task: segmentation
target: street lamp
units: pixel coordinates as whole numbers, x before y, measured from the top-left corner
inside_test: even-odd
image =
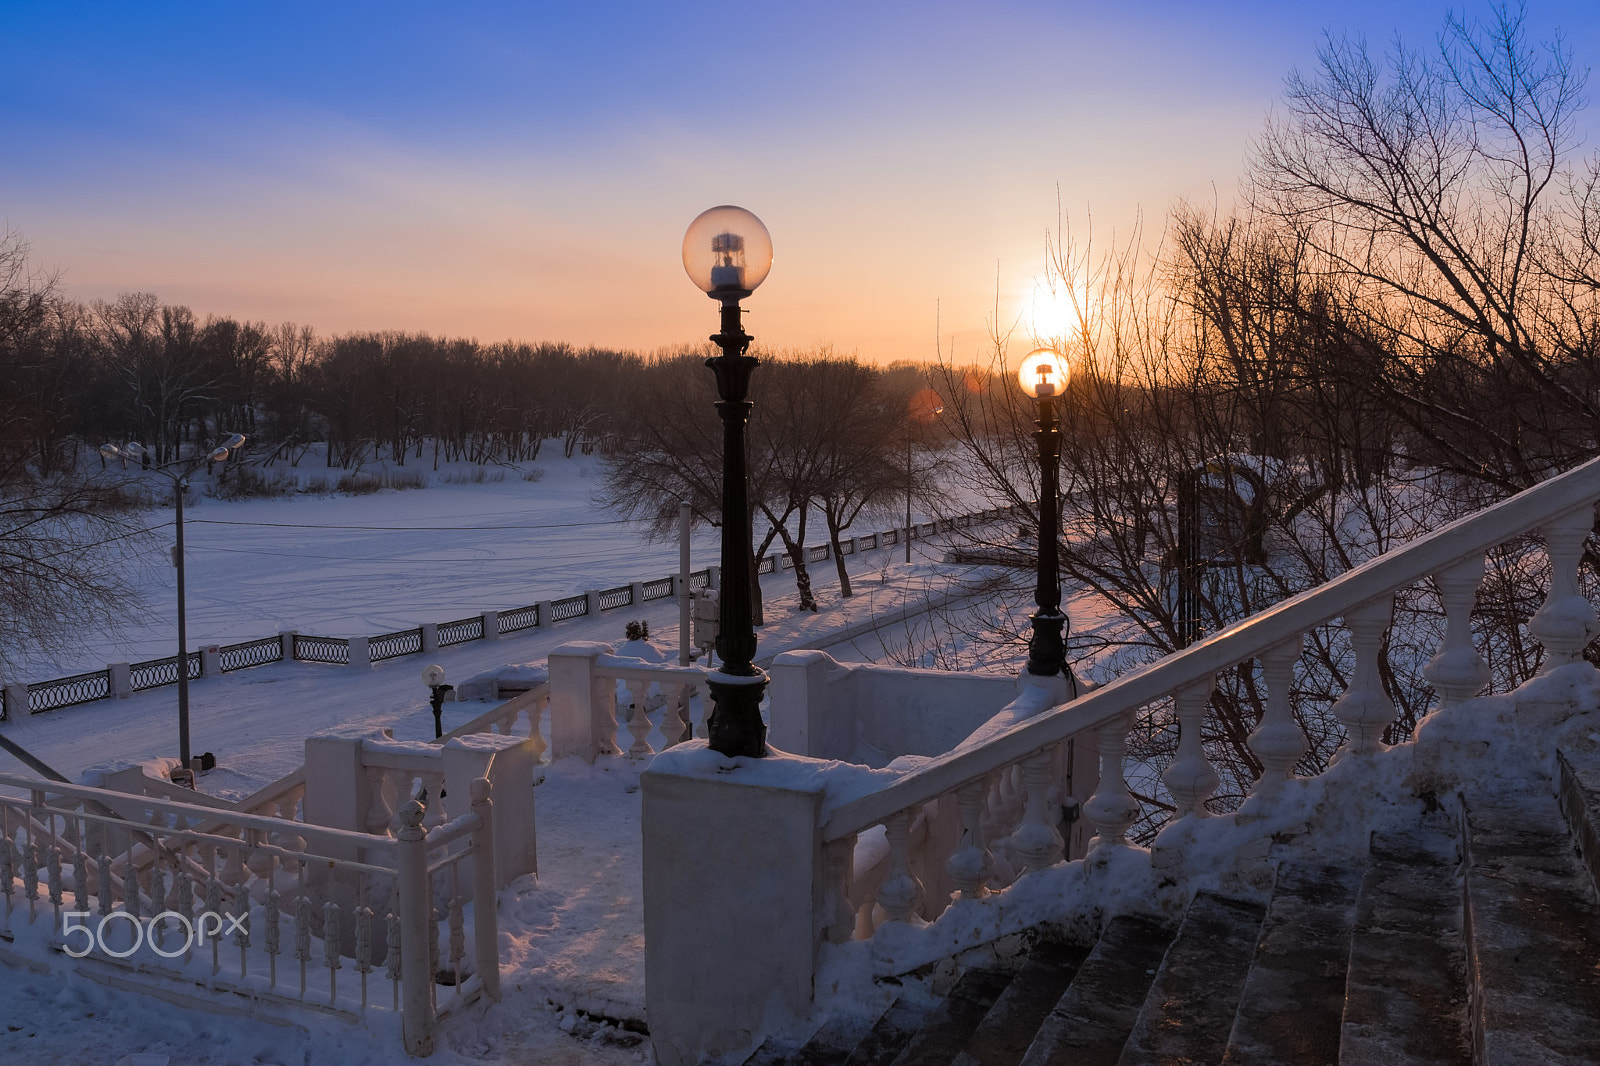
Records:
[[[1036,419],[1040,469],[1039,520],[1035,602],[1038,609],[1031,617],[1032,629],[1026,673],[1043,677],[1066,676],[1071,694],[1076,695],[1076,683],[1065,660],[1064,631],[1068,619],[1060,609],[1061,600],[1057,538],[1060,525],[1057,486],[1060,451],[1060,435],[1056,412],[1056,398],[1062,394],[1068,377],[1066,363],[1058,352],[1048,348],[1034,350],[1021,364],[1018,375],[1022,389],[1037,401]]]
[[[179,752],[182,771],[192,788],[194,782],[189,733],[188,663],[185,603],[184,534],[184,498],[191,474],[203,465],[226,460],[231,452],[245,443],[245,436],[235,433],[203,456],[175,460],[150,469],[167,477],[173,482],[175,499],[175,542],[172,552],[172,561],[176,571],[178,640],[177,672],[179,725]],[[138,461],[146,457],[148,452],[140,443],[130,442],[120,447],[110,444],[101,445],[100,452],[104,457]]]
[[[442,705],[446,697],[454,693],[454,686],[444,683],[445,672],[442,666],[433,664],[424,668],[421,674],[422,682],[430,691],[430,702],[435,725],[435,736],[437,740],[442,737]]]
[[[751,607],[752,557],[746,469],[745,427],[753,405],[747,398],[750,377],[759,360],[746,354],[753,338],[742,329],[740,302],[764,280],[773,260],[770,236],[758,217],[741,208],[725,205],[702,212],[689,226],[682,244],[683,265],[693,282],[721,305],[720,333],[710,336],[723,353],[706,361],[715,376],[719,400],[716,405],[723,424],[723,461],[720,612],[716,651],[723,665],[707,679],[714,707],[707,721],[710,748],[728,756],[765,757],[765,727],[759,711],[768,678],[753,662],[756,646]]]

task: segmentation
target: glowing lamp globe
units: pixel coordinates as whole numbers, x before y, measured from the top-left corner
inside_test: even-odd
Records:
[[[751,212],[735,206],[723,205],[705,211],[692,222],[685,235],[682,248],[683,266],[693,282],[710,296],[719,299],[741,299],[755,290],[767,276],[772,262],[771,238],[764,224]]]
[[[1031,397],[1052,397],[1060,395],[1064,388],[1068,377],[1067,367],[1060,354],[1051,349],[1037,349],[1024,359],[1019,368],[1018,378],[1022,388]]]

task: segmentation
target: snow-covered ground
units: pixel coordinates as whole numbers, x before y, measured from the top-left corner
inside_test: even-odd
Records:
[[[332,635],[371,633],[673,572],[678,562],[674,545],[642,545],[630,530],[605,521],[589,502],[594,462],[580,457],[531,485],[520,480],[355,497],[224,504],[210,499],[192,512],[189,590],[194,642],[239,640],[289,627]],[[550,767],[537,795],[540,875],[515,885],[502,902],[501,928],[509,944],[504,1002],[446,1021],[435,1061],[443,1063],[634,1063],[648,1060],[648,1044],[594,1016],[643,1017],[642,892],[639,865],[639,764],[613,757],[589,766],[568,760]],[[186,1010],[91,982],[60,956],[51,972],[10,971],[0,1002],[0,1062],[15,1063],[129,1063],[383,1063],[403,1060],[398,1034],[382,1023],[361,1027],[310,1015],[297,1027]],[[389,727],[398,739],[431,738],[432,720],[419,674],[425,658],[408,655],[364,670],[285,662],[195,682],[190,691],[194,751],[215,751],[220,764],[200,785],[215,795],[240,797],[300,765],[306,735],[342,726]],[[931,599],[943,600],[966,571],[937,564],[931,542],[909,566],[894,549],[865,553],[850,560],[857,596],[842,601],[831,562],[812,568],[822,610],[797,613],[789,572],[763,579],[767,621],[758,634],[762,659],[791,647],[831,647],[841,631],[858,632],[855,648],[910,642],[916,623],[893,622],[879,638],[866,627]],[[176,746],[175,691],[171,686],[5,722],[0,730],[71,778],[102,764],[168,757]],[[677,647],[677,604],[664,600],[487,641],[468,642],[427,657],[456,681],[510,664],[537,663],[566,640],[622,641],[625,621],[643,619],[662,650]],[[165,655],[166,570],[151,568],[150,624],[97,646],[90,663]],[[467,721],[489,705],[471,701],[444,705],[445,728]],[[408,527],[465,525],[484,531],[417,532]],[[715,560],[703,543],[696,551],[695,568]]]

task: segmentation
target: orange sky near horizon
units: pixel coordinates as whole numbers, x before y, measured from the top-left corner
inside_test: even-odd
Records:
[[[1255,1],[1204,12],[1166,1],[1120,15],[1081,3],[769,5],[712,32],[698,6],[617,2],[561,8],[495,2],[454,14],[403,2],[378,26],[356,5],[291,2],[266,15],[181,4],[57,6],[23,1],[1,16],[20,58],[1,74],[0,221],[30,241],[34,266],[60,270],[63,292],[86,301],[140,289],[203,314],[311,324],[322,334],[385,329],[648,350],[701,340],[717,327],[715,306],[683,274],[678,251],[684,228],[705,207],[734,202],[760,215],[774,238],[775,262],[769,279],[747,303],[746,328],[767,347],[826,346],[874,361],[985,357],[992,325],[1021,324],[1045,261],[1046,236],[1067,215],[1074,238],[1123,245],[1143,214],[1145,244],[1157,244],[1168,209],[1180,199],[1229,207],[1249,147],[1291,67],[1311,63],[1325,16]],[[1426,43],[1445,9],[1364,2],[1340,10],[1341,27],[1381,41],[1397,30]],[[1582,51],[1599,25],[1594,11],[1566,3],[1537,17],[1564,25]]]

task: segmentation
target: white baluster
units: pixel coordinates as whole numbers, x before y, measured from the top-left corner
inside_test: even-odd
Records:
[[[1423,676],[1440,695],[1442,707],[1450,707],[1477,696],[1487,685],[1491,677],[1488,665],[1475,648],[1471,630],[1470,617],[1485,570],[1485,558],[1479,554],[1433,574],[1446,617],[1446,632],[1437,653],[1423,668]]]
[[[890,851],[888,872],[881,883],[877,895],[877,899],[890,921],[908,921],[914,916],[922,897],[922,886],[910,871],[909,830],[914,811],[908,808],[893,815],[885,821],[887,839]]]
[[[264,909],[264,949],[269,959],[269,987],[276,988],[276,968],[277,958],[281,951],[281,917],[280,894],[274,889],[270,889],[267,894]]]
[[[1266,706],[1256,729],[1248,739],[1249,746],[1261,764],[1262,771],[1252,790],[1252,796],[1266,797],[1276,793],[1284,782],[1293,778],[1294,769],[1307,747],[1304,733],[1292,713],[1291,698],[1294,670],[1303,650],[1303,634],[1298,634],[1289,640],[1268,649],[1259,656],[1266,690]],[[1248,810],[1241,810],[1242,821],[1266,813],[1259,810],[1260,802],[1247,801]]]
[[[355,968],[360,975],[361,987],[361,1009],[364,1011],[368,1001],[368,976],[372,971],[372,909],[367,906],[360,906],[356,912],[355,939]]]
[[[947,860],[946,871],[963,899],[983,899],[989,894],[987,883],[991,872],[992,862],[983,831],[982,822],[983,805],[987,787],[987,779],[980,779],[961,786],[957,792],[957,805],[960,828],[960,845]]]
[[[207,882],[206,895],[206,907],[207,915],[202,915],[202,923],[209,917],[213,922],[222,923],[223,899],[223,884],[217,877],[210,877]],[[220,952],[221,930],[225,927],[225,923],[218,925],[217,935],[211,937],[212,956],[212,974],[215,975],[220,972]]]
[[[300,982],[300,998],[304,999],[306,993],[307,967],[312,957],[310,943],[312,919],[312,903],[303,889],[296,899],[293,956],[299,962]]]
[[[82,910],[86,909],[88,901],[91,897],[89,869],[89,856],[83,848],[79,847],[73,855],[73,882],[75,901],[75,909]]]
[[[114,903],[114,882],[110,858],[102,846],[96,862],[96,884],[98,899],[97,916],[104,918],[111,913]]]
[[[650,682],[636,679],[628,679],[625,684],[630,704],[627,727],[632,741],[627,753],[630,758],[638,759],[653,753],[648,737],[651,727],[646,710],[646,701]]]
[[[24,896],[29,902],[29,923],[35,919],[35,904],[38,898],[39,876],[39,858],[36,844],[31,838],[31,829],[29,842],[21,844],[22,858],[22,867]]]
[[[549,702],[547,697],[534,701],[528,709],[529,729],[529,738],[532,744],[533,759],[536,764],[542,761],[548,747],[542,735],[541,728],[541,723]]]
[[[1139,808],[1125,782],[1123,761],[1126,748],[1126,735],[1132,724],[1133,712],[1125,712],[1101,726],[1096,732],[1101,763],[1099,784],[1094,794],[1084,806],[1084,814],[1098,830],[1089,847],[1093,850],[1105,845],[1127,845],[1126,834],[1138,816]]]
[[[459,894],[458,886],[453,884],[453,890],[448,905],[449,952],[450,972],[454,975],[456,996],[460,994],[462,979],[462,964],[465,956],[463,902]],[[452,882],[456,881],[453,873]]]
[[[1348,753],[1362,754],[1382,750],[1382,732],[1395,716],[1395,707],[1384,690],[1380,666],[1383,638],[1392,618],[1393,596],[1386,595],[1360,605],[1345,613],[1343,620],[1351,635],[1355,664],[1349,687],[1330,710],[1345,725],[1348,735],[1335,758],[1339,758]]]
[[[227,887],[238,887],[246,881],[244,860],[245,856],[245,846],[242,839],[236,844],[230,844],[225,850],[226,856],[220,878]],[[228,833],[230,837],[237,833],[243,836],[243,831],[235,830]]]
[[[853,857],[858,837],[854,833],[823,845],[823,858],[825,883],[823,913],[827,923],[824,934],[829,942],[840,943],[850,940],[854,934],[855,912],[850,903],[850,891],[853,874]]]
[[[340,956],[339,909],[335,902],[329,900],[323,904],[323,916],[322,931],[324,964],[329,973],[330,986],[329,1005],[335,1004],[337,997],[337,973],[342,967]]]
[[[152,858],[149,878],[153,914],[159,914],[164,910],[165,884],[165,872],[162,867],[159,852]],[[158,918],[149,929],[150,946],[158,950],[164,946],[167,923],[166,918]]]
[[[391,831],[391,821],[394,816],[394,782],[391,773],[380,766],[367,765],[366,770],[366,780],[369,796],[369,803],[366,815],[366,832],[376,835],[385,835]]]
[[[691,682],[678,686],[675,696],[663,719],[663,735],[667,737],[669,747],[692,738],[692,699],[696,688]]]
[[[53,931],[61,928],[60,913],[63,901],[62,873],[60,848],[53,844],[48,847],[46,854],[48,896],[53,908]]]
[[[229,917],[237,919],[236,930],[233,935],[233,943],[239,948],[240,970],[240,978],[242,982],[247,976],[247,950],[250,945],[249,923],[251,900],[247,884],[239,884],[235,890],[233,897],[234,914]]]
[[[1204,753],[1201,735],[1207,707],[1214,685],[1214,676],[1208,676],[1180,689],[1174,695],[1174,713],[1180,730],[1177,755],[1161,777],[1175,800],[1174,820],[1190,815],[1205,816],[1205,802],[1216,790],[1220,783],[1219,777]]]
[[[1013,844],[1024,860],[1026,870],[1030,872],[1045,869],[1060,860],[1063,842],[1053,819],[1047,816],[1046,794],[1050,783],[1051,754],[1047,750],[1027,757],[1021,763],[1026,799],[1023,817],[1012,837]]]
[[[10,919],[13,909],[13,901],[15,869],[15,862],[12,843],[8,828],[6,834],[0,836],[0,894],[4,895],[5,902],[4,911],[5,924],[3,929],[10,930]]]
[[[1551,582],[1546,599],[1528,624],[1528,629],[1544,648],[1546,653],[1538,672],[1542,675],[1557,667],[1580,661],[1584,650],[1600,631],[1600,621],[1592,605],[1581,593],[1578,581],[1578,569],[1586,540],[1593,526],[1594,514],[1593,504],[1587,504],[1553,520],[1543,528],[1551,570]]]
[[[400,1010],[400,984],[402,976],[401,947],[401,921],[397,913],[392,910],[387,913],[385,918],[386,932],[386,972],[391,984],[393,1001],[391,1009]]]

